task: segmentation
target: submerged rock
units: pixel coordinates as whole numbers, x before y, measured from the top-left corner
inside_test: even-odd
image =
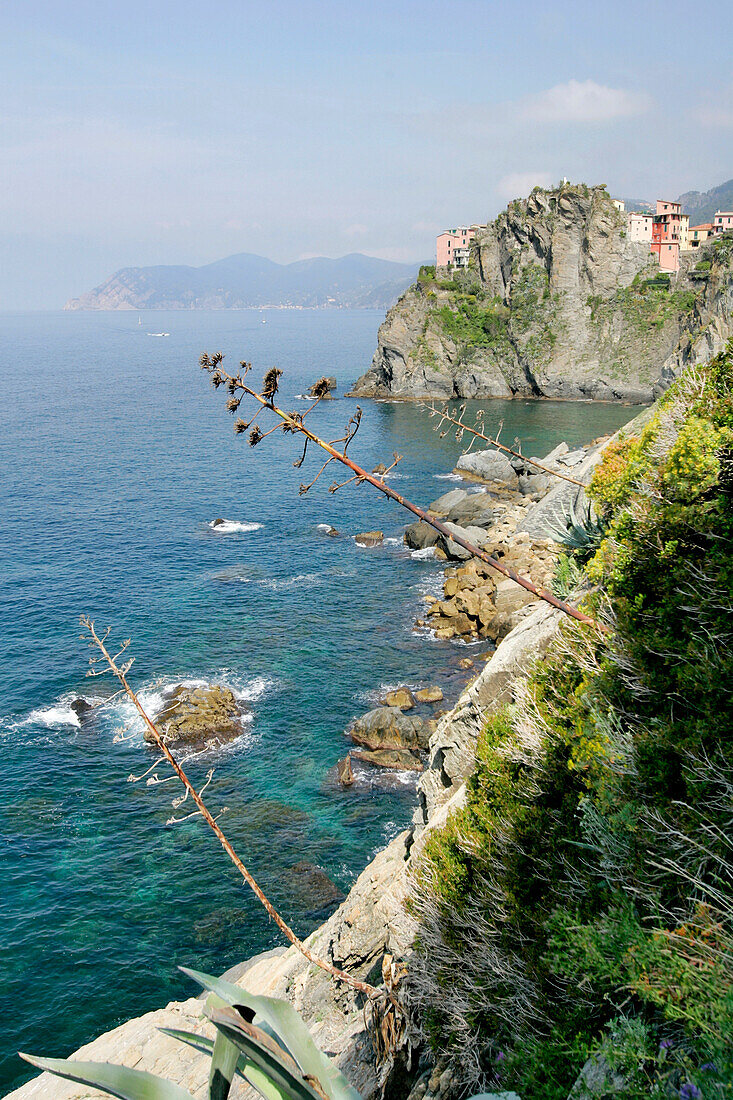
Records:
[[[345,758],[338,761],[336,766],[338,779],[339,783],[344,787],[349,787],[353,785],[354,781],[354,775],[351,763],[351,757],[349,753]]]
[[[312,917],[325,917],[338,906],[344,898],[344,893],[330,878],[322,868],[308,861],[299,861],[286,871],[288,900],[305,911]]]
[[[226,743],[242,734],[242,720],[244,713],[230,689],[216,685],[192,688],[185,685],[178,685],[165,694],[165,705],[154,717],[154,721],[170,746],[200,746],[211,742]],[[147,729],[143,735],[147,742],[155,740]]]

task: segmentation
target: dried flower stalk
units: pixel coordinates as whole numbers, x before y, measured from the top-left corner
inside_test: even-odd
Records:
[[[254,399],[259,405],[256,416],[265,408],[281,419],[283,431],[302,434],[305,438],[304,448],[300,458],[293,464],[297,467],[301,466],[306,456],[309,442],[320,448],[329,456],[312,482],[306,486],[300,486],[303,493],[316,482],[331,461],[339,462],[351,470],[355,476],[348,481],[366,482],[438,531],[445,537],[531,593],[577,621],[595,626],[605,634],[609,629],[575,607],[559,599],[551,592],[538,586],[461,536],[453,532],[442,522],[388,486],[381,477],[367,471],[352,460],[346,452],[358,429],[362,414],[359,407],[349,422],[342,437],[329,441],[320,438],[303,423],[304,417],[297,418],[279,408],[274,402],[275,395],[266,375],[265,389],[260,393],[243,381],[251,370],[251,364],[243,363],[243,371],[233,377],[219,368],[224,355],[218,352],[213,355],[205,353],[200,358],[201,368],[209,373],[215,388],[226,382],[230,394],[238,390]],[[334,443],[343,443],[343,452],[335,448]],[[330,488],[334,491],[342,486],[337,484]]]
[[[82,626],[91,638],[91,644],[100,650],[101,657],[89,659],[92,666],[103,660],[119,682],[149,731],[157,748],[176,774],[201,816],[217,838],[230,859],[266,910],[268,914],[292,945],[310,962],[326,972],[332,977],[347,984],[370,999],[382,997],[381,992],[368,983],[360,981],[312,952],[296,935],[272,905],[232,846],[191,781],[171,752],[164,738],[145,710],[138,696],[127,680],[127,673],[132,664],[131,658],[120,665],[116,660],[127,648],[129,641],[125,642],[118,654],[111,655],[105,644],[109,631],[100,636],[96,631],[94,623],[88,616],[82,616],[80,621]],[[87,675],[100,675],[102,670],[92,668]],[[211,777],[207,777],[206,787]]]

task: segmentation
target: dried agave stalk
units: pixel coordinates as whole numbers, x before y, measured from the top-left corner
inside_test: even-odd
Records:
[[[218,352],[212,355],[205,353],[200,360],[201,368],[210,374],[215,389],[224,384],[230,395],[240,392],[254,399],[259,405],[253,421],[264,408],[275,414],[283,422],[260,437],[264,438],[280,426],[284,432],[303,435],[305,439],[303,452],[294,465],[299,468],[305,459],[309,442],[321,449],[329,456],[311,483],[301,486],[301,492],[305,492],[313,486],[330,463],[335,460],[350,469],[354,476],[344,483],[331,485],[332,492],[352,482],[359,484],[366,482],[438,531],[444,536],[512,581],[577,621],[593,625],[607,633],[607,628],[576,608],[559,599],[551,592],[538,586],[450,529],[446,525],[387,485],[381,476],[370,473],[352,460],[345,452],[358,430],[362,414],[359,407],[346,427],[344,435],[331,441],[324,440],[311,431],[304,423],[305,417],[322,398],[318,395],[312,407],[303,415],[285,412],[274,403],[278,379],[272,384],[271,371],[266,375],[263,391],[259,392],[244,382],[251,369],[251,364],[241,362],[242,372],[236,375],[230,375],[221,369],[223,354]],[[235,432],[240,433],[248,426],[239,420],[235,425]],[[319,380],[310,392],[316,393],[324,380]],[[343,443],[343,451],[336,450],[335,443]]]
[[[238,855],[183,769],[171,752],[164,738],[145,710],[138,696],[127,679],[127,674],[132,664],[132,658],[119,665],[117,659],[127,648],[129,641],[125,642],[118,654],[112,655],[105,644],[109,631],[100,636],[96,631],[94,623],[88,616],[82,616],[80,622],[91,639],[91,644],[100,650],[101,657],[90,659],[90,664],[95,665],[102,660],[117,679],[143,721],[156,746],[175,773],[196,806],[198,812],[215,835],[225,852],[266,910],[268,914],[292,945],[310,962],[326,972],[333,978],[347,984],[373,1001],[381,1001],[385,995],[368,983],[360,981],[312,952],[296,935],[275,909]],[[92,668],[87,675],[99,675],[103,670]]]
[[[440,410],[433,405],[424,404],[420,406],[427,410],[431,416],[439,416],[440,420],[435,429],[439,431],[445,421],[457,427],[456,438],[462,440],[463,433],[467,432],[475,438],[479,438],[487,442],[492,446],[536,467],[544,472],[577,486],[584,487],[584,482],[544,465],[535,459],[530,458],[515,450],[501,443],[497,437],[493,438],[480,431],[477,426],[472,427],[462,421],[466,411],[466,404],[460,407],[458,419],[450,415],[450,411],[447,405]],[[483,418],[483,413],[480,409],[476,416],[476,424],[480,423]]]

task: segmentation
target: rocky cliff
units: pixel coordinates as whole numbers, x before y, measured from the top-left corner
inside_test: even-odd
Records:
[[[530,397],[647,401],[667,386],[682,365],[711,358],[733,332],[733,276],[730,245],[720,239],[704,250],[683,254],[682,270],[674,277],[661,275],[647,245],[628,239],[625,217],[617,211],[604,187],[567,186],[551,191],[535,189],[527,200],[514,202],[474,240],[469,269],[450,275],[424,267],[418,280],[391,309],[379,331],[378,346],[370,369],[355,383],[354,395],[380,397]]]

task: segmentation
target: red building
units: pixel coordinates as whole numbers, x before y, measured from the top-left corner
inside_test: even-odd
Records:
[[[682,216],[680,203],[657,200],[652,230],[652,237],[651,250],[658,256],[660,270],[667,271],[677,271],[679,267]]]

